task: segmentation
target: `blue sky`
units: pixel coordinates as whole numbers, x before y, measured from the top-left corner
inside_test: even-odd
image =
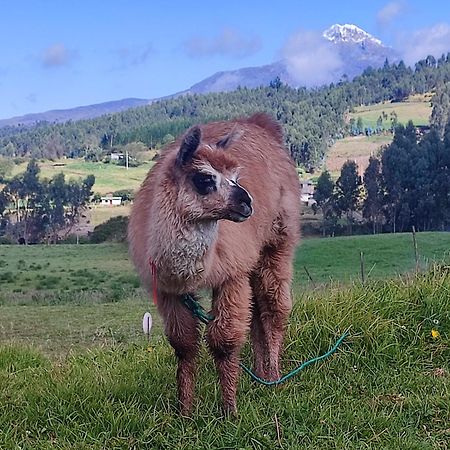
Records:
[[[61,109],[130,97],[155,98],[183,90],[218,71],[271,63],[283,56],[287,44],[297,37],[297,42],[311,42],[300,38],[305,34],[320,33],[334,23],[354,23],[403,53],[406,62],[411,62],[430,53],[440,54],[450,50],[450,2],[445,0],[353,1],[266,1],[240,0],[207,1],[111,0],[106,1],[2,0],[0,22],[0,119],[32,112]]]

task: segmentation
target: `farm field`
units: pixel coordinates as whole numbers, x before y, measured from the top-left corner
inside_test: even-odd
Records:
[[[357,120],[360,116],[364,127],[376,128],[376,124],[378,117],[384,112],[389,118],[384,120],[384,128],[389,129],[391,125],[390,118],[390,114],[395,111],[399,123],[406,125],[409,120],[413,121],[414,125],[429,125],[429,121],[432,109],[431,104],[431,94],[423,95],[411,96],[407,101],[399,103],[393,103],[387,102],[373,105],[357,107],[354,112],[349,114],[349,119]],[[329,150],[325,163],[326,169],[336,178],[338,177],[342,166],[348,159],[353,160],[358,164],[360,175],[362,175],[368,164],[371,154],[376,156],[382,147],[392,142],[392,135],[389,131],[385,134],[368,136],[350,136],[337,140]]]
[[[382,147],[392,143],[392,136],[390,133],[384,135],[362,136],[350,136],[336,141],[330,149],[325,162],[325,167],[332,175],[335,179],[339,176],[342,165],[348,160],[354,160],[358,166],[360,175],[362,175],[369,162],[370,156],[376,156]]]
[[[124,204],[124,205],[108,207],[110,206],[101,206],[95,205],[91,206],[89,210],[91,227],[94,227],[100,224],[105,222],[111,218],[118,216],[127,216],[130,214],[131,206],[130,204]]]
[[[427,95],[422,95],[412,96],[406,101],[397,103],[387,102],[373,105],[357,107],[349,116],[357,120],[360,116],[363,121],[364,127],[370,127],[375,128],[377,120],[384,110],[388,117],[384,122],[384,128],[390,128],[390,114],[394,111],[397,115],[398,123],[406,125],[410,119],[414,125],[419,126],[428,125],[432,110],[431,103],[431,95]]]
[[[153,162],[147,162],[137,167],[130,167],[128,170],[124,167],[113,164],[108,164],[92,162],[88,162],[78,159],[64,159],[55,161],[37,161],[41,171],[40,176],[46,178],[51,178],[55,175],[62,172],[68,179],[72,178],[76,179],[83,178],[91,174],[95,175],[95,184],[92,191],[102,194],[106,194],[117,190],[130,189],[134,190],[138,188],[144,179],[147,173],[153,165]],[[26,170],[27,163],[23,163],[14,167],[13,176]]]
[[[70,253],[68,246],[42,247],[0,247],[3,269],[14,273],[13,280],[2,284],[2,305],[0,309],[0,448],[115,449],[167,448],[188,449],[240,448],[245,449],[368,449],[393,448],[448,449],[450,414],[450,274],[447,266],[441,265],[419,274],[387,280],[375,279],[362,286],[359,282],[341,285],[337,283],[318,289],[294,289],[295,303],[287,331],[283,365],[285,373],[305,360],[323,354],[346,329],[350,333],[336,354],[324,361],[309,367],[281,388],[261,387],[241,374],[238,397],[239,416],[233,419],[222,416],[217,381],[212,361],[204,346],[200,352],[196,404],[191,418],[180,418],[177,412],[175,386],[176,362],[171,349],[158,328],[149,344],[139,334],[141,316],[149,301],[130,283],[125,283],[119,298],[105,296],[93,296],[99,280],[87,274],[99,268],[118,282],[117,266],[129,278],[132,274],[124,247],[115,245],[80,246]],[[318,279],[327,279],[314,266],[334,253],[334,262],[350,270],[346,274],[330,269],[327,275],[343,280],[353,277],[353,263],[349,257],[365,241],[362,236],[356,244],[351,243],[352,238],[308,240],[300,247],[296,266],[306,263]],[[41,265],[61,277],[60,284],[67,287],[72,296],[62,296],[52,283],[43,295],[15,297],[23,273],[14,267],[20,250],[21,259]],[[434,241],[436,258],[441,259],[449,247],[449,235],[442,233],[419,235],[422,248]],[[81,297],[67,268],[86,269],[85,282],[90,286]],[[370,249],[377,248],[374,240],[384,241],[386,236],[368,236]],[[250,349],[245,347],[242,356],[247,365],[251,360]],[[403,271],[411,267],[407,256],[400,264]],[[385,255],[392,259],[398,255],[390,248]],[[5,329],[22,337],[5,336]],[[388,240],[384,245],[392,247],[393,241]],[[11,330],[11,322],[19,324]]]

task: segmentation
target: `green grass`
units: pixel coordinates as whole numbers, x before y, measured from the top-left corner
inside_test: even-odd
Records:
[[[357,107],[354,112],[350,114],[350,118],[354,118],[355,122],[360,116],[363,121],[364,127],[369,127],[376,128],[377,119],[381,115],[383,111],[388,115],[388,119],[383,121],[384,128],[390,128],[390,113],[396,111],[398,122],[405,125],[411,119],[416,126],[423,125],[429,125],[429,120],[432,109],[429,96],[417,96],[410,98],[407,102],[393,103],[387,102],[374,105]]]
[[[343,237],[320,239],[306,239],[298,249],[295,261],[294,281],[302,286],[310,283],[304,267],[308,269],[315,283],[321,283],[335,280],[344,281],[360,279],[360,252],[364,253],[365,276],[369,278],[376,279],[392,277],[413,270],[415,266],[415,260],[412,233],[398,233],[392,234]],[[424,268],[432,261],[450,262],[450,233],[441,232],[416,233],[420,267]]]
[[[32,349],[7,345],[0,346],[0,448],[55,449],[128,449],[132,448],[223,449],[309,448],[314,449],[447,449],[450,435],[449,337],[450,333],[450,276],[447,270],[437,270],[405,280],[382,282],[302,296],[298,294],[288,330],[283,360],[286,371],[301,361],[325,352],[343,330],[350,329],[350,335],[339,351],[331,358],[307,369],[283,387],[273,389],[256,385],[241,375],[238,398],[239,416],[235,419],[222,418],[217,382],[210,356],[203,350],[200,357],[200,368],[197,383],[197,401],[191,418],[180,418],[176,410],[175,387],[176,362],[166,341],[155,339],[150,353],[145,345],[115,345],[109,349],[74,354],[63,361],[55,362]],[[432,328],[441,332],[438,340],[431,337]],[[250,361],[249,348],[243,351],[243,360]]]
[[[60,245],[56,246],[36,245],[24,247],[20,246],[0,246],[0,265],[2,269],[0,276],[0,304],[5,302],[7,297],[17,300],[35,298],[46,298],[50,301],[49,293],[53,301],[60,301],[62,298],[88,290],[92,291],[109,289],[113,290],[133,288],[139,285],[138,279],[129,262],[125,245],[118,244],[108,245]]]
[[[92,173],[96,179],[93,191],[104,194],[123,189],[137,189],[154,163],[152,162],[147,162],[137,167],[128,168],[128,170],[124,167],[113,164],[109,164],[88,162],[78,159],[63,159],[55,161],[50,161],[38,162],[41,171],[40,177],[51,178],[55,175],[62,172],[69,179],[71,178],[76,179],[83,178]],[[13,176],[26,170],[27,162],[14,167]]]
[[[0,246],[0,449],[61,449],[224,448],[263,449],[268,448],[357,449],[362,448],[447,449],[450,436],[450,274],[448,266],[442,265],[421,274],[400,278],[395,274],[410,271],[415,266],[411,234],[304,240],[296,255],[294,292],[295,304],[287,334],[283,364],[285,371],[291,370],[301,362],[325,352],[346,329],[351,333],[338,352],[327,360],[310,367],[282,387],[273,389],[256,385],[241,375],[238,400],[239,416],[233,420],[222,418],[217,380],[210,355],[202,348],[195,409],[191,418],[180,418],[176,411],[175,384],[176,362],[172,350],[162,335],[160,322],[147,295],[141,291],[123,245]],[[417,237],[422,270],[430,259],[449,262],[450,233],[419,233]],[[157,321],[150,346],[141,333],[141,320],[144,310],[150,310]],[[359,281],[359,251],[365,252],[367,272],[374,266],[364,287]],[[243,353],[244,362],[251,364],[251,350],[247,346]],[[306,278],[305,265],[315,280],[316,287]],[[432,339],[431,329],[439,330],[440,338]]]

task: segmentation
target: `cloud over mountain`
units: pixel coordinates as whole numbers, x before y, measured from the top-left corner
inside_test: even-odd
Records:
[[[405,34],[400,36],[398,46],[401,50],[405,63],[411,65],[419,60],[431,55],[438,57],[450,51],[450,25],[446,23],[440,23],[428,28],[424,28],[411,33]]]
[[[306,86],[315,86],[329,83],[336,80],[336,73],[342,69],[343,61],[331,42],[323,38],[322,33],[310,31],[299,31],[289,39],[282,50],[282,57],[285,62],[287,71],[291,78],[296,82]]]

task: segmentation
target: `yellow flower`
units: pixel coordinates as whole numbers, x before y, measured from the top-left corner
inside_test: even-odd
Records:
[[[152,352],[153,351],[153,347],[152,346],[148,346],[146,350],[148,351],[146,352]]]
[[[440,336],[440,334],[438,330],[433,329],[432,328],[431,333],[433,339],[438,339]]]

